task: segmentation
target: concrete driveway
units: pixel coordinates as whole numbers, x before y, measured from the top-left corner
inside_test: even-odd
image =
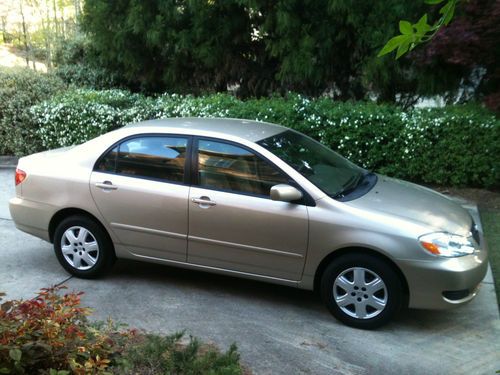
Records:
[[[403,312],[395,322],[376,331],[362,331],[346,327],[334,320],[314,293],[285,287],[162,266],[120,260],[106,278],[90,281],[70,277],[59,265],[49,244],[16,230],[8,212],[7,201],[13,194],[13,169],[0,169],[0,290],[5,291],[10,298],[31,298],[40,287],[63,283],[71,289],[85,292],[83,303],[94,308],[94,319],[105,319],[109,316],[130,326],[158,333],[170,333],[185,329],[187,333],[213,342],[224,350],[233,342],[237,342],[243,361],[257,374],[491,374],[500,369],[500,321],[491,273],[484,280],[479,294],[471,303],[456,310],[444,312],[410,310]]]

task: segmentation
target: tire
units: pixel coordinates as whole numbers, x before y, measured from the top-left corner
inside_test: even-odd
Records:
[[[328,309],[338,320],[349,326],[362,329],[375,329],[389,322],[399,311],[402,305],[403,297],[403,288],[399,277],[392,266],[377,257],[361,253],[345,254],[334,260],[325,270],[321,279],[321,296]]]
[[[54,247],[55,253],[59,262],[67,272],[80,278],[95,278],[102,275],[114,264],[115,256],[113,245],[107,233],[98,223],[86,216],[77,215],[66,218],[56,227],[54,238]]]

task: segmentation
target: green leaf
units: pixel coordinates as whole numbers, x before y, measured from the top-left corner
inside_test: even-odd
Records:
[[[448,25],[451,20],[452,20],[455,10],[455,4],[457,4],[453,1],[451,1],[444,7],[448,7],[448,8],[445,14],[444,12],[444,19],[443,21],[444,25]]]
[[[408,51],[410,46],[411,40],[412,39],[408,38],[402,43],[401,43],[397,50],[396,59],[398,59]]]
[[[454,1],[450,0],[439,10],[439,14],[443,14],[442,15],[446,14],[451,6],[452,6],[453,2]]]
[[[15,362],[19,362],[21,359],[22,354],[21,350],[16,348],[17,349],[10,349],[9,354],[10,358],[14,360]]]
[[[405,35],[409,35],[413,34],[413,27],[411,23],[407,21],[401,20],[399,23],[399,29],[401,33]]]
[[[0,368],[0,374],[10,374],[10,370],[6,368]]]
[[[390,39],[381,50],[378,55],[378,57],[382,56],[391,52],[400,46],[408,37],[407,35],[399,35]]]
[[[434,5],[442,3],[445,0],[425,0],[424,2],[427,4]]]
[[[417,34],[421,37],[425,35],[431,28],[431,27],[427,22],[428,19],[427,14],[424,14],[414,26],[417,32],[416,34]]]

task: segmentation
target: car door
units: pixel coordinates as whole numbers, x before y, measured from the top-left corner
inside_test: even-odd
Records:
[[[290,183],[290,179],[273,165],[251,150],[243,146],[219,140],[198,137],[195,141],[195,149],[193,185],[190,192],[189,215],[188,262],[201,265],[291,280],[300,280],[307,250],[308,232],[308,214],[306,204],[275,201],[270,199],[270,187],[282,183]]]
[[[90,180],[90,188],[92,196],[100,212],[121,243],[127,247],[133,254],[142,256],[180,261],[186,262],[187,242],[189,186],[185,170],[188,150],[189,137],[164,135],[142,135],[125,139],[106,153],[96,164]]]

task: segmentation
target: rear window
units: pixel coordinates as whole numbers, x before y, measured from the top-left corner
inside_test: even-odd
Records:
[[[97,171],[113,173],[128,176],[153,179],[171,182],[183,182],[184,178],[187,146],[188,142],[187,138],[168,136],[143,136],[129,139],[124,141],[104,155],[96,167]]]

